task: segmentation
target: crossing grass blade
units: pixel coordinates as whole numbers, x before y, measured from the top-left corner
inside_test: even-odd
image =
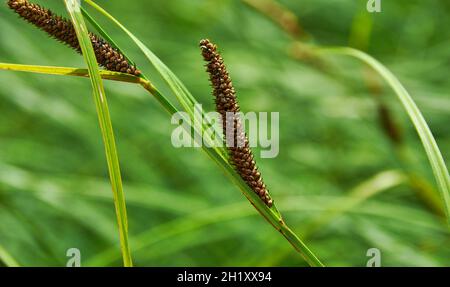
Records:
[[[91,81],[95,103],[104,144],[109,174],[113,193],[115,208],[119,229],[119,236],[124,266],[128,267],[132,267],[132,261],[128,238],[128,224],[125,197],[123,190],[119,161],[115,142],[114,135],[107,102],[106,96],[93,48],[89,37],[87,28],[82,15],[79,1],[73,0],[65,0],[66,8],[69,13],[75,29],[82,52],[84,58],[88,66],[88,70]]]
[[[89,70],[82,68],[65,67],[51,66],[29,65],[18,64],[4,63],[0,63],[0,70],[18,71],[42,74],[53,75],[80,76],[78,77],[89,77]],[[152,84],[140,78],[130,74],[123,73],[105,70],[99,70],[99,73],[102,79],[112,80],[125,82],[142,84],[147,83],[154,88]]]
[[[98,32],[104,39],[120,52],[124,55],[128,62],[132,64],[133,65],[135,64],[119,46],[100,25],[83,7],[80,7],[82,13],[84,17]]]

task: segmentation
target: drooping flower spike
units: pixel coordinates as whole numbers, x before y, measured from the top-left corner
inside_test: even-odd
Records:
[[[80,54],[81,50],[74,27],[70,21],[59,16],[53,14],[53,12],[38,5],[25,0],[9,0],[8,3],[9,7],[27,21],[42,30],[46,32],[52,37],[76,50]],[[141,73],[135,66],[129,63],[123,54],[113,47],[106,41],[100,37],[92,33],[88,33],[91,40],[98,63],[105,68],[111,71],[126,73],[139,76]]]

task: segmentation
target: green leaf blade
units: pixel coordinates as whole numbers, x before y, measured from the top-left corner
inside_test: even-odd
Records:
[[[79,1],[75,0],[65,0],[66,7],[71,17],[82,51],[83,56],[87,64],[93,90],[94,99],[99,120],[100,127],[104,144],[109,174],[112,187],[116,213],[119,229],[120,244],[123,258],[124,266],[131,267],[132,263],[131,254],[128,239],[128,224],[125,199],[122,183],[118,155],[115,143],[114,135],[105,93],[94,51],[89,37],[87,28],[82,15]]]
[[[450,178],[449,173],[442,155],[434,137],[422,114],[412,98],[406,89],[395,76],[391,71],[373,57],[361,51],[352,48],[344,47],[338,47],[334,48],[319,48],[316,50],[320,53],[339,54],[353,57],[365,63],[377,72],[389,85],[394,91],[406,111],[414,126],[422,143],[431,166],[443,201],[448,223],[450,224]]]

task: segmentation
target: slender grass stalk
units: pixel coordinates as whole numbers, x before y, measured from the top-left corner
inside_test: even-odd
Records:
[[[76,0],[65,0],[66,7],[71,17],[82,52],[84,58],[87,64],[93,90],[94,99],[99,120],[100,127],[104,144],[108,168],[113,194],[116,213],[119,230],[119,236],[124,266],[129,267],[133,266],[128,239],[128,224],[125,197],[123,190],[119,161],[115,142],[114,135],[104,88],[100,75],[96,58],[94,51],[88,32],[87,28],[80,10],[79,2]]]

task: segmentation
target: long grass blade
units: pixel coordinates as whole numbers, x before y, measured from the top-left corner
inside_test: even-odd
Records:
[[[131,267],[132,263],[131,254],[128,239],[128,224],[125,197],[122,184],[118,155],[115,144],[114,135],[105,93],[103,85],[95,55],[80,8],[80,3],[76,0],[65,0],[66,8],[69,13],[75,29],[82,51],[83,56],[88,66],[89,75],[91,80],[92,88],[104,144],[108,168],[113,194],[116,213],[119,229],[120,244],[122,253],[124,266]]]
[[[406,89],[391,71],[373,57],[361,51],[352,48],[344,47],[338,47],[334,48],[317,48],[317,53],[334,54],[350,56],[362,61],[376,71],[389,85],[392,88],[402,104],[411,120],[421,140],[430,163],[443,200],[448,223],[450,224],[450,176],[444,160],[435,139],[422,114],[412,98]]]

